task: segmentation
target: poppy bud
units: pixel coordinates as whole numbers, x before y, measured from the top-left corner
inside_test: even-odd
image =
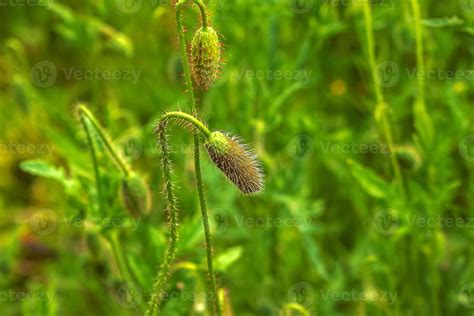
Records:
[[[225,174],[227,178],[237,186],[243,193],[247,194],[258,193],[263,189],[264,183],[263,176],[260,165],[255,156],[246,146],[241,144],[238,138],[232,137],[220,132],[213,132],[205,145],[208,153],[211,159],[218,168]]]
[[[151,205],[151,196],[149,188],[145,182],[142,178],[135,174],[131,174],[129,177],[122,180],[120,194],[122,202],[125,207],[130,213],[133,217],[137,218],[148,213],[150,209]]]
[[[217,77],[220,65],[220,42],[216,31],[212,27],[206,26],[208,27],[202,27],[198,30],[196,32],[193,38],[191,46],[193,75],[196,87],[202,90],[206,90],[210,87]]]

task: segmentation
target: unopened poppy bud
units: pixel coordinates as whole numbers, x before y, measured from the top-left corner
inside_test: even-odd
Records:
[[[220,64],[220,44],[217,32],[212,27],[206,26],[208,27],[202,27],[198,30],[196,32],[193,38],[191,48],[193,76],[197,89],[206,90],[210,87],[217,77],[218,75]]]
[[[125,207],[133,217],[137,218],[148,213],[150,209],[151,205],[151,196],[150,191],[146,183],[142,178],[135,174],[131,174],[129,177],[122,180],[120,194],[122,202]]]
[[[239,142],[238,138],[232,137],[220,132],[213,132],[209,138],[205,145],[208,153],[211,159],[214,163],[226,176],[233,183],[245,194],[258,193],[263,189],[264,183],[263,176],[260,165],[255,156],[247,147]]]

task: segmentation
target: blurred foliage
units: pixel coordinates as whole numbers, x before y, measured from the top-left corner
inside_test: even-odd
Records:
[[[470,1],[422,1],[426,68],[436,74],[426,80],[426,107],[432,130],[421,124],[415,101],[417,95],[415,26],[409,0],[372,1],[377,62],[395,62],[395,82],[383,89],[389,108],[390,126],[394,132],[395,150],[388,149],[374,119],[375,99],[367,50],[362,1],[217,0],[208,2],[214,26],[222,38],[225,57],[221,77],[212,89],[199,96],[203,118],[212,128],[231,131],[253,145],[264,164],[267,185],[264,194],[251,198],[240,195],[206,159],[204,177],[213,224],[216,266],[226,315],[299,315],[308,310],[311,315],[471,315],[474,308],[474,161],[473,100],[474,9]],[[0,56],[0,315],[137,315],[142,312],[164,251],[166,228],[159,157],[152,131],[157,116],[166,110],[189,110],[184,92],[173,7],[166,1],[85,0],[28,2],[13,0],[0,4]],[[193,175],[192,140],[188,133],[174,129],[171,139],[182,214],[179,250],[163,315],[205,315],[205,249]],[[86,102],[134,169],[148,181],[154,196],[151,214],[138,219],[128,216],[118,197],[121,176],[98,141],[97,153],[103,184],[104,209],[99,208],[93,168],[86,139],[74,110],[77,102]],[[390,157],[394,153],[402,167],[405,198],[396,190]],[[197,10],[188,11],[185,20],[189,38],[200,23]],[[457,79],[445,78],[447,71],[462,73]],[[435,224],[423,225],[418,220],[435,219]]]

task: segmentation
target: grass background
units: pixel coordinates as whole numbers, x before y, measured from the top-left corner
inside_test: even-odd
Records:
[[[256,197],[242,197],[205,158],[204,180],[212,219],[219,284],[225,291],[235,315],[278,315],[286,303],[299,303],[313,315],[472,315],[474,311],[474,219],[474,160],[473,101],[474,5],[469,0],[420,1],[426,74],[417,60],[416,26],[411,0],[372,0],[376,68],[369,66],[364,1],[218,0],[208,3],[212,22],[221,37],[225,61],[220,78],[212,89],[200,96],[202,117],[212,128],[236,133],[255,148],[266,172],[266,192]],[[12,0],[0,6],[0,53],[0,315],[133,315],[141,313],[163,254],[166,237],[162,175],[152,130],[154,123],[163,110],[188,109],[181,72],[179,50],[172,6],[164,1],[60,1],[37,3]],[[192,137],[176,128],[172,133],[176,179],[180,188],[181,234],[177,264],[171,280],[164,315],[204,315],[205,263],[204,239],[193,178]],[[103,150],[99,159],[106,187],[107,213],[99,213],[90,156],[74,110],[78,101],[86,102],[136,171],[146,178],[154,195],[152,211],[137,222],[127,215],[117,195],[120,175]],[[387,115],[394,142],[391,151],[377,121],[376,85],[381,86],[388,108]],[[124,279],[119,272],[111,244],[122,249],[134,281]],[[189,10],[185,16],[188,41],[199,24],[198,10]],[[401,167],[404,194],[400,193],[391,163],[394,154]],[[425,113],[418,111],[415,105],[420,96],[419,82],[426,84]]]

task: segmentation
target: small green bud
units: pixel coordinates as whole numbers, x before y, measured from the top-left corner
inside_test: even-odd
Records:
[[[151,194],[149,189],[146,183],[142,178],[135,174],[131,174],[129,177],[122,180],[120,195],[122,202],[124,206],[129,212],[133,217],[137,218],[148,213],[151,207]]]
[[[219,169],[224,173],[226,177],[238,187],[243,193],[247,194],[258,193],[263,189],[264,183],[263,176],[260,165],[255,156],[246,146],[241,144],[238,138],[232,137],[220,132],[213,132],[209,138],[205,145],[210,158]]]
[[[196,32],[193,38],[191,46],[193,75],[196,86],[202,90],[206,90],[210,87],[217,77],[218,75],[220,64],[220,44],[217,32],[213,28],[208,26],[209,27],[202,27],[198,30]]]

